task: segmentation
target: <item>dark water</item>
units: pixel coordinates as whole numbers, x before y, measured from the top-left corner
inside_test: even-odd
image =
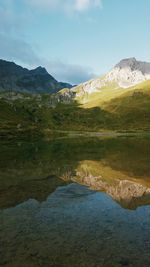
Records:
[[[85,138],[58,139],[47,142],[41,141],[1,142],[0,165],[0,266],[17,267],[75,267],[116,267],[121,266],[150,267],[150,143],[150,139],[141,137],[99,138]]]

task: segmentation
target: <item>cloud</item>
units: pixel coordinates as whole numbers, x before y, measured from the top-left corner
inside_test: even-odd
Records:
[[[85,67],[83,66],[66,63],[59,61],[47,60],[38,56],[35,51],[30,44],[23,40],[19,39],[17,39],[11,36],[7,36],[4,34],[0,33],[0,58],[11,61],[13,61],[26,67],[30,68],[34,68],[40,65],[46,68],[49,73],[54,76],[57,80],[71,83],[72,84],[78,84],[88,80],[95,77],[95,75],[91,68]]]
[[[30,15],[34,6],[37,10],[41,10],[42,7],[46,10],[57,9],[65,11],[71,11],[82,12],[87,10],[93,7],[99,7],[100,1],[98,0],[19,0],[29,5],[27,6],[32,8],[29,14],[26,8],[26,12],[21,11],[20,14],[16,13],[16,0],[0,0],[0,58],[15,62],[26,67],[30,68],[34,68],[40,65],[47,68],[48,72],[56,78],[57,80],[67,82],[74,84],[78,84],[88,80],[95,77],[94,71],[90,68],[78,65],[67,63],[61,61],[56,61],[49,59],[41,58],[37,52],[35,47],[26,40],[28,38],[24,36],[25,29],[30,23],[30,18],[32,21]]]
[[[74,4],[74,9],[78,11],[83,11],[88,9],[92,7],[101,7],[101,1],[99,0],[76,0]]]
[[[40,64],[40,60],[34,51],[30,44],[23,40],[14,38],[14,37],[0,33],[0,58],[1,58],[13,61],[21,62],[25,64],[31,65]]]
[[[36,8],[45,9],[48,11],[49,10],[54,9],[73,12],[82,12],[88,10],[92,8],[101,8],[102,6],[102,1],[100,0],[24,0],[24,1],[26,4]]]
[[[96,77],[96,75],[92,69],[93,68],[86,67],[79,65],[72,64],[60,62],[61,61],[49,61],[47,62],[43,62],[50,74],[52,74],[57,80],[62,81],[68,82],[74,84],[78,84],[86,81],[91,79],[92,78]]]

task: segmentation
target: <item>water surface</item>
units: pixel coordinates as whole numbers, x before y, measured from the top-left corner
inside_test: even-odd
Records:
[[[68,138],[54,139],[48,142],[44,141],[27,141],[6,142],[1,143],[0,180],[0,266],[25,267],[31,266],[66,267],[76,266],[97,267],[131,266],[144,267],[150,266],[150,170],[149,162],[150,156],[150,139],[141,137],[89,138],[79,137],[81,138]]]

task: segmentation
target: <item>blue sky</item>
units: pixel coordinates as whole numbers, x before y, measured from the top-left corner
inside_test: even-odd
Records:
[[[150,0],[0,0],[0,58],[10,60],[27,67],[33,68],[39,65],[46,67],[49,72],[58,80],[65,81],[75,84],[82,82],[105,73],[123,58],[131,57],[135,57],[140,60],[150,61]]]

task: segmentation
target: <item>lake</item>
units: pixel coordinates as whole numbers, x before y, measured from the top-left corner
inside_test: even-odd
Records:
[[[0,166],[0,266],[13,267],[115,267],[121,266],[144,267],[150,267],[150,141],[150,137],[134,136],[108,136],[95,137],[73,136],[68,138],[63,136],[47,140],[35,140],[1,141]]]

